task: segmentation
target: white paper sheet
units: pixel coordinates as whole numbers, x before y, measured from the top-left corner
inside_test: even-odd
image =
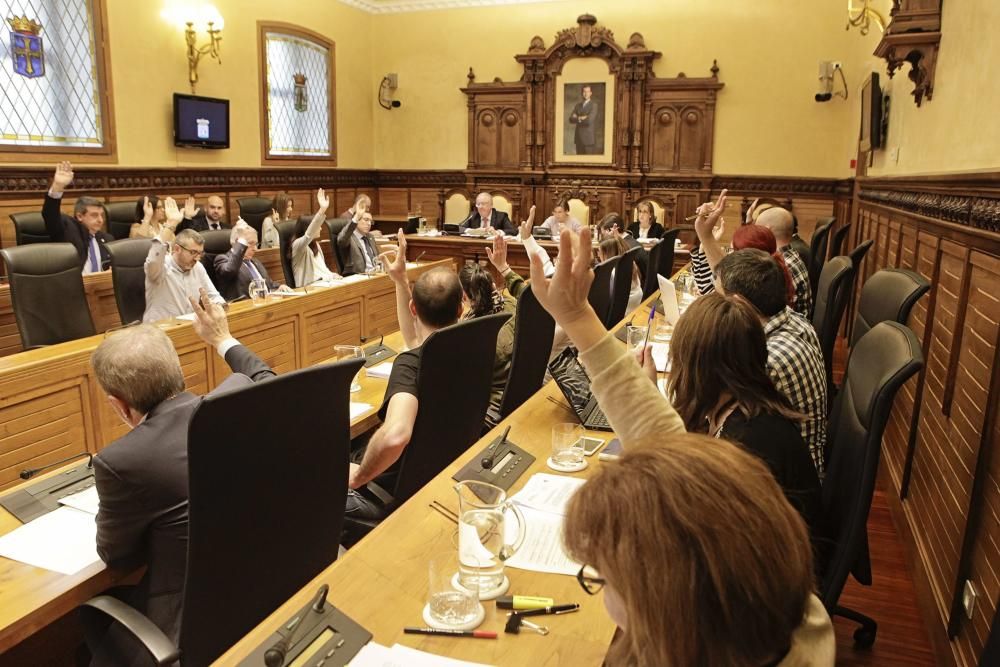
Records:
[[[384,379],[388,379],[390,375],[393,361],[386,361],[366,369],[366,373],[368,377],[371,377]]]
[[[61,498],[58,502],[63,505],[69,506],[96,516],[99,508],[99,502],[96,485],[92,485],[86,489],[77,493]]]
[[[363,647],[351,661],[348,667],[490,667],[489,665],[458,660],[425,652],[398,644],[389,648],[372,641]]]
[[[520,508],[526,520],[526,535],[523,544],[513,557],[505,561],[507,565],[515,568],[548,573],[574,575],[580,570],[581,565],[570,560],[563,549],[562,538],[563,517],[558,514],[536,510],[526,507]]]
[[[571,477],[544,473],[535,473],[521,490],[510,499],[523,507],[564,515],[570,497],[584,484],[585,480]]]
[[[369,279],[366,274],[354,274],[354,275],[346,277],[334,284],[347,284],[364,281]]]
[[[416,262],[406,262],[406,264],[405,265],[407,269],[411,269],[416,268],[420,266],[420,264]]]
[[[71,575],[100,560],[96,551],[96,524],[94,515],[69,507],[60,507],[16,529],[0,538],[0,556],[67,575]]]
[[[680,316],[677,300],[675,288],[671,280],[657,275],[660,292],[661,301],[663,308],[664,317],[671,326],[675,325]]]
[[[364,402],[352,402],[350,404],[350,418],[352,421],[357,418],[362,414],[372,409],[372,405]]]
[[[668,372],[669,350],[669,344],[653,342],[650,345],[652,351],[652,355],[656,368],[657,372]]]
[[[195,317],[194,313],[189,313],[187,314],[179,315],[174,318],[178,320],[194,321]]]

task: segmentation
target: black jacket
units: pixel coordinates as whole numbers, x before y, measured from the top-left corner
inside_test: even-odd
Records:
[[[46,194],[42,210],[42,217],[48,234],[53,242],[70,242],[77,251],[80,261],[81,268],[89,259],[89,232],[86,227],[74,218],[62,214],[60,208],[60,199],[54,198]],[[103,244],[115,240],[113,236],[103,231],[99,231],[94,235],[97,239],[100,252],[101,270],[110,262],[110,256]]]
[[[493,209],[491,215],[491,226],[495,229],[502,231],[506,234],[511,235],[516,235],[518,231],[511,221],[509,215],[505,212]],[[459,230],[463,233],[468,229],[476,229],[480,227],[481,223],[481,217],[477,211],[473,211],[459,226]]]
[[[242,296],[248,296],[248,287],[252,278],[251,272],[244,262],[244,256],[248,246],[238,242],[233,243],[231,250],[227,253],[216,255],[214,259],[215,280],[216,286],[224,299],[231,301]],[[271,280],[266,269],[258,259],[255,257],[250,260],[267,284],[268,290],[272,291],[278,288],[278,284]]]

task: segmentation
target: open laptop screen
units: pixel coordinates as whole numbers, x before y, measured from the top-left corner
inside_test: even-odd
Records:
[[[577,358],[577,351],[571,347],[567,347],[554,359],[549,364],[549,371],[570,404],[578,416],[582,415],[592,396],[590,380]]]

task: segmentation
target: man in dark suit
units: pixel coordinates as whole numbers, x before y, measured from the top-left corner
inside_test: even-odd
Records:
[[[340,248],[340,254],[344,263],[342,274],[346,276],[354,274],[364,274],[370,269],[374,269],[378,254],[376,246],[371,236],[372,218],[370,213],[365,212],[360,214],[355,214],[351,220],[339,231],[336,242]]]
[[[206,207],[204,211],[197,207],[194,197],[188,197],[185,203],[184,212],[184,219],[178,228],[178,232],[188,228],[200,232],[232,228],[224,219],[225,211],[225,204],[221,197],[213,195],[208,198]]]
[[[482,192],[476,198],[475,206],[476,210],[464,221],[459,226],[460,233],[464,233],[469,229],[485,228],[488,234],[491,230],[500,231],[508,235],[517,235],[517,230],[511,221],[507,213],[493,209],[493,196],[487,192]]]
[[[222,296],[228,301],[243,297],[249,296],[249,286],[253,280],[262,280],[269,291],[291,291],[287,286],[279,285],[271,280],[265,267],[255,256],[258,245],[257,231],[242,220],[234,228],[232,234],[232,247],[229,252],[217,255],[214,260],[216,284]]]
[[[74,218],[61,214],[60,202],[65,189],[73,181],[74,175],[71,163],[63,161],[57,165],[51,186],[45,198],[42,210],[43,220],[48,234],[53,242],[69,242],[76,248],[79,257],[83,274],[100,272],[110,259],[104,244],[115,239],[103,230],[104,220],[104,208],[101,201],[92,197],[82,196],[77,199],[74,208]]]
[[[96,376],[115,412],[132,430],[106,447],[94,457],[94,473],[100,504],[97,516],[97,553],[110,566],[133,566],[143,562],[149,565],[140,584],[129,593],[127,601],[149,617],[175,643],[179,638],[188,535],[188,423],[201,398],[184,390],[184,377],[179,358],[169,338],[154,325],[142,325],[121,330],[105,339],[91,357]],[[223,307],[210,302],[203,289],[200,302],[192,298],[195,332],[222,355],[234,373],[223,381],[212,393],[232,390],[276,375],[255,354],[231,337]],[[97,645],[94,656],[101,662],[103,653]]]
[[[596,134],[595,130],[598,110],[596,102],[592,100],[592,88],[588,85],[584,85],[581,91],[582,100],[575,105],[569,119],[570,123],[575,125],[574,139],[577,155],[584,155],[597,154],[596,145]]]

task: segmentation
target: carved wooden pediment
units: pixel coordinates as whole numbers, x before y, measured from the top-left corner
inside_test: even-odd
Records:
[[[904,63],[910,63],[911,69],[908,76],[914,84],[913,97],[918,108],[924,99],[932,99],[937,56],[941,35],[941,0],[895,0],[891,12],[891,20],[873,55],[886,59],[890,78]]]

